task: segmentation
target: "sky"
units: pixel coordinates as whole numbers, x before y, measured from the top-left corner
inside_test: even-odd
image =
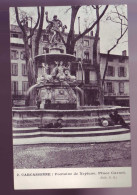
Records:
[[[103,53],[107,53],[108,50],[115,44],[117,39],[120,35],[120,25],[119,23],[115,23],[106,19],[111,17],[113,20],[118,21],[115,14],[110,13],[115,11],[115,9],[113,5],[109,5],[109,7],[107,11],[103,17],[100,22],[100,52]],[[96,19],[95,14],[95,10],[90,6],[83,6],[79,9],[75,22],[75,32],[77,33],[79,32],[78,27],[78,17],[80,17],[80,28],[81,32],[83,32],[85,28],[90,26],[95,20]],[[44,11],[48,11],[49,19],[50,21],[54,17],[52,16],[57,15],[60,20],[62,21],[63,25],[67,25],[67,29],[66,32],[69,32],[70,23],[71,15],[71,10],[70,6],[46,6]],[[128,31],[121,40],[119,44],[111,53],[112,54],[116,54],[121,55],[123,50],[127,50],[128,53]],[[33,18],[33,25],[35,24],[37,17],[37,8],[35,7],[24,7],[18,9],[23,10],[23,13],[28,15]],[[15,14],[14,12],[14,8],[10,8],[10,23],[12,24],[16,24]],[[127,19],[127,6],[125,5],[120,5],[118,8],[119,12],[123,14],[123,12]],[[44,19],[44,23],[43,27],[46,28],[47,24],[45,17]],[[101,6],[100,10],[100,14],[101,13],[105,6]],[[95,33],[95,28],[93,30]]]

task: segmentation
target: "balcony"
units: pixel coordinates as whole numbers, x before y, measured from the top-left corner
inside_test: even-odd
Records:
[[[104,92],[104,95],[107,96],[116,96],[117,94],[116,93],[112,91],[113,92]]]
[[[127,93],[117,93],[117,96],[129,96],[129,94]]]
[[[83,86],[88,87],[97,87],[98,86],[97,81],[90,81],[85,83],[84,79],[83,82]],[[77,83],[80,83],[78,84],[82,83],[82,80],[77,80]]]

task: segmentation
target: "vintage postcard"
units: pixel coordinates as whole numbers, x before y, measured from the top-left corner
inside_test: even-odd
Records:
[[[129,90],[129,71],[130,65],[128,51],[128,28],[127,5],[88,5],[66,6],[24,7],[11,7],[9,11],[10,13],[10,44],[11,68],[12,119],[14,172],[14,189],[48,189],[71,188],[92,188],[131,187],[131,142],[130,119]]]

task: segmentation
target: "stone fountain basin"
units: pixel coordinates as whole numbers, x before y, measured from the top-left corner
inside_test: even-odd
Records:
[[[98,108],[93,108],[89,109],[83,108],[75,110],[56,110],[40,109],[42,110],[35,109],[17,108],[13,108],[12,115],[13,113],[13,127],[19,128],[22,127],[37,127],[42,124],[47,124],[53,122],[53,123],[57,121],[60,117],[63,121],[63,126],[66,127],[81,127],[98,126],[99,124],[98,117],[103,117],[107,118],[109,117],[109,113],[117,109],[119,113],[126,121],[130,121],[130,118],[129,107],[105,107],[100,108],[102,107]]]

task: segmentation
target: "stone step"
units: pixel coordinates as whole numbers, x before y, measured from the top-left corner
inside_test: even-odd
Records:
[[[107,131],[106,130],[102,131],[91,132],[87,131],[83,132],[63,132],[65,131],[57,132],[47,132],[43,131],[35,132],[19,133],[15,133],[13,134],[13,138],[19,138],[23,137],[23,138],[27,137],[26,138],[38,136],[39,137],[43,136],[60,137],[74,137],[89,136],[97,136],[112,135],[125,133],[129,133],[130,131],[130,130],[122,128],[121,129],[117,129],[116,131],[116,129]]]
[[[54,128],[46,128],[30,127],[15,128],[15,126],[13,129],[13,133],[25,133],[40,132],[63,132],[61,131],[66,132],[88,132],[86,131],[90,132],[99,131],[105,131],[103,130],[107,131],[115,129],[116,131],[116,129],[120,129],[122,128],[121,125],[117,125],[113,126],[109,126],[107,127],[99,126],[94,126],[90,127],[92,126],[80,127],[70,127]],[[127,124],[129,124],[129,121],[126,121]]]
[[[41,119],[37,117],[28,117],[23,119],[19,118],[14,118],[13,121],[13,126],[16,127],[35,127],[41,124],[45,124],[52,123],[56,122],[57,118],[49,117],[45,117]],[[65,126],[71,127],[76,126],[89,126],[93,125],[94,126],[99,124],[98,117],[62,117],[64,127]],[[130,116],[131,115],[127,114],[123,116],[124,120],[130,120]],[[106,116],[102,116],[108,119],[109,118],[107,114]]]
[[[105,143],[114,142],[127,141],[131,140],[131,137],[130,132],[125,132],[127,133],[109,135],[105,136],[90,136],[70,137],[63,137],[59,136],[59,137],[46,136],[42,136],[38,137],[39,136],[28,138],[22,138],[24,137],[16,138],[14,137],[13,141],[13,145],[22,145],[35,144],[39,144],[50,143],[48,144],[55,143],[59,144],[72,143],[78,144],[83,143]]]

